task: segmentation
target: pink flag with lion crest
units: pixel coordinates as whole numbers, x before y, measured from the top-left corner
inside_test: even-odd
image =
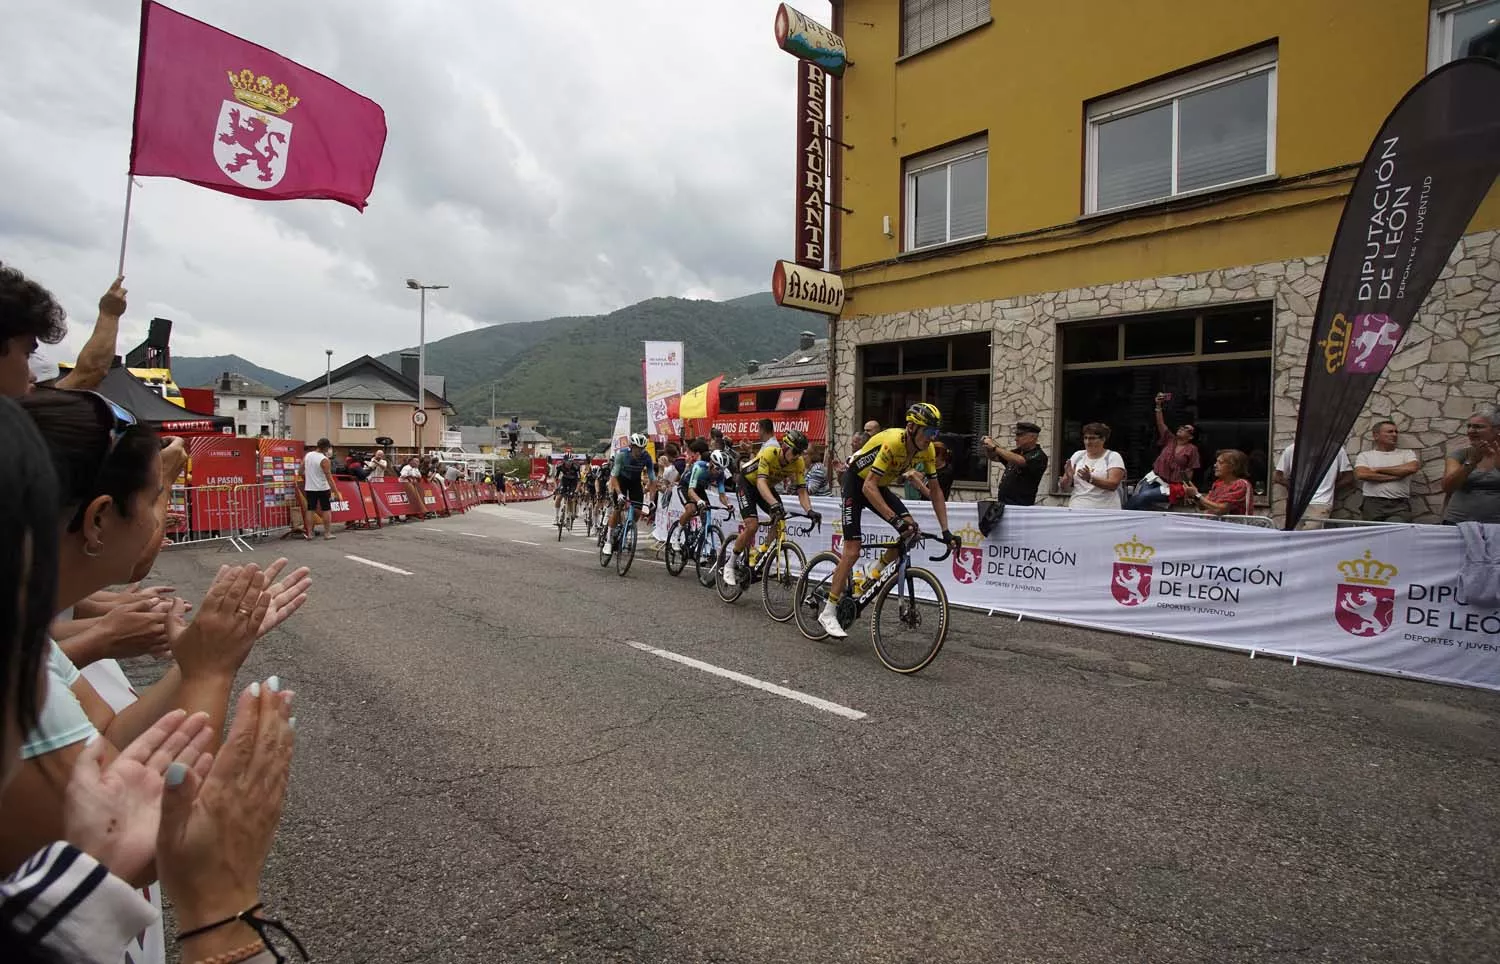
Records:
[[[231,194],[262,200],[313,198],[338,200],[363,211],[372,188],[386,137],[385,115],[378,103],[271,51],[149,0],[143,6],[130,174],[172,177]]]

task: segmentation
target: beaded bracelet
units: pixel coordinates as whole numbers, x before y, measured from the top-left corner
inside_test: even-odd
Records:
[[[266,944],[259,940],[239,948],[208,958],[201,959],[195,964],[238,964],[255,956],[266,949]]]

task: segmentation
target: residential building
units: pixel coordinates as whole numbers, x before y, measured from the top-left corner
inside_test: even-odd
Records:
[[[286,425],[276,389],[240,373],[224,372],[215,382],[197,387],[214,392],[214,413],[235,419],[235,433],[240,436],[285,437]]]
[[[783,358],[764,364],[754,360],[747,365],[747,373],[721,383],[719,393],[719,416],[711,423],[734,439],[755,438],[760,418],[771,417],[780,432],[794,427],[805,432],[813,443],[827,443],[827,339],[818,339],[810,330],[800,334],[798,349]]]
[[[445,384],[443,376],[427,375],[427,387],[422,405],[427,417],[425,425],[417,426],[413,418],[418,409],[416,354],[402,354],[402,372],[366,355],[283,394],[277,399],[285,405],[290,436],[312,443],[322,436],[330,439],[339,455],[354,450],[367,451],[376,447],[380,438],[392,439],[396,450],[440,450],[442,435],[455,411],[441,393]]]
[[[1240,448],[1251,456],[1257,487],[1269,499],[1276,455],[1293,439],[1301,380],[1327,252],[1358,165],[1387,113],[1425,72],[1499,36],[1500,0],[1242,0],[1238,4],[1094,0],[1045,5],[973,0],[834,0],[834,24],[855,64],[836,86],[841,139],[855,149],[838,151],[834,254],[849,300],[835,327],[833,433],[843,437],[868,418],[894,425],[912,400],[934,400],[952,437],[1005,436],[1018,419],[1039,422],[1055,464],[1079,447],[1082,423],[1105,421],[1134,481],[1149,469],[1155,450],[1154,395],[1169,392],[1168,419],[1196,422],[1206,464],[1218,448]],[[1463,436],[1462,420],[1478,405],[1494,402],[1500,367],[1500,194],[1490,193],[1360,419],[1349,450],[1358,450],[1372,418],[1392,416],[1425,464],[1416,487],[1434,518],[1443,452]],[[980,459],[970,445],[955,462],[960,489],[994,488],[1001,467]]]

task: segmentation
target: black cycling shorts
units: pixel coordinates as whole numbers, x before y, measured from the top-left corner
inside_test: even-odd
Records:
[[[624,498],[637,503],[644,503],[644,490],[640,476],[630,479],[621,477],[617,480]]]
[[[846,540],[862,540],[861,521],[862,512],[870,506],[863,490],[865,480],[852,470],[847,472],[844,480],[841,521],[842,538]],[[883,491],[884,498],[897,519],[910,513],[902,500],[887,487]]]
[[[742,516],[745,520],[756,519],[757,510],[770,514],[773,505],[767,502],[760,492],[756,483],[741,476],[737,486],[738,499]],[[775,505],[780,506],[781,502],[777,498]]]
[[[577,477],[570,479],[562,477],[559,481],[558,491],[565,495],[569,495],[573,494],[577,487],[578,483]]]

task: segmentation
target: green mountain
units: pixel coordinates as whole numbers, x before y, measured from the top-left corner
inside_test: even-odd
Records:
[[[799,331],[812,330],[822,336],[825,323],[819,316],[776,306],[769,292],[723,302],[662,298],[651,299],[602,316],[556,318],[543,321],[492,326],[427,344],[427,371],[447,377],[447,397],[458,410],[462,424],[481,424],[490,414],[492,384],[496,410],[538,418],[549,433],[559,436],[574,432],[589,440],[609,434],[618,405],[630,405],[637,428],[643,423],[644,407],[641,361],[644,340],[684,341],[686,388],[723,373],[733,375],[743,371],[746,360],[779,358],[796,348]],[[399,367],[399,351],[380,360]]]
[[[224,372],[237,373],[253,379],[279,391],[285,391],[303,384],[306,380],[256,365],[236,355],[223,356],[172,357],[172,377],[178,386],[192,388],[209,386],[217,382]]]

